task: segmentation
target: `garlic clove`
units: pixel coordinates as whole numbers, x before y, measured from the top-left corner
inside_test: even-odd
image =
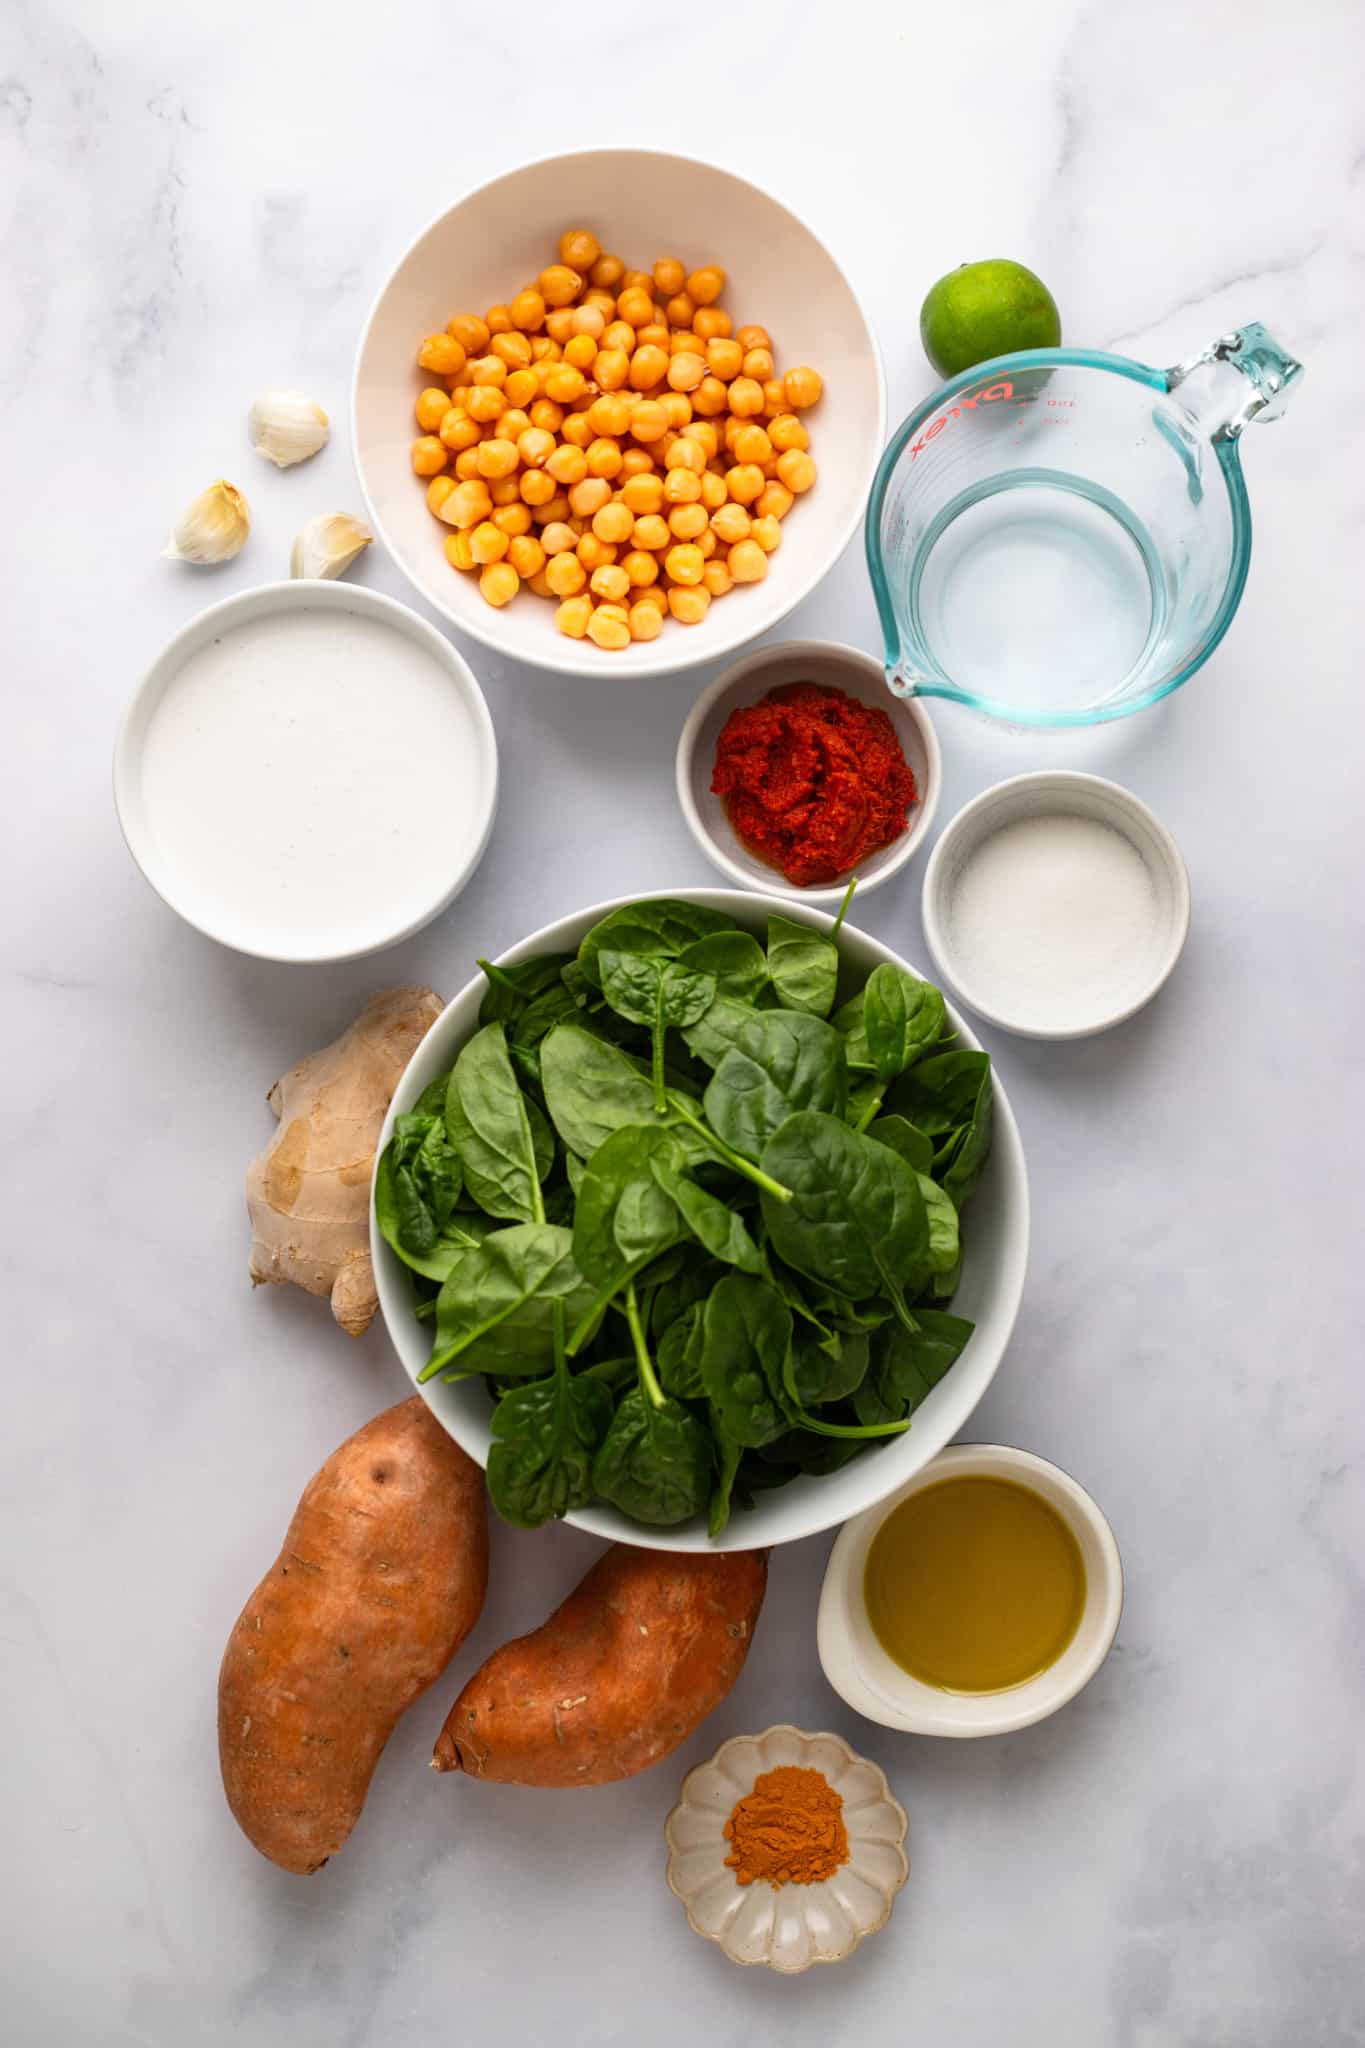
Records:
[[[310,458],[326,446],[330,431],[327,413],[303,394],[288,389],[265,392],[252,405],[248,416],[249,430],[255,450],[280,468],[294,465]]]
[[[244,545],[250,529],[250,511],[245,497],[228,481],[220,479],[212,483],[194,499],[173,529],[162,557],[201,565],[217,564],[235,557]]]
[[[291,556],[291,578],[334,579],[341,577],[374,538],[370,530],[349,514],[333,513],[315,516],[303,527],[295,540]]]

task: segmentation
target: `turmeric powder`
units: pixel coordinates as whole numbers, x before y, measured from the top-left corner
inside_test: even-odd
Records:
[[[724,1825],[724,1838],[733,1845],[725,1865],[735,1870],[737,1884],[747,1885],[761,1878],[774,1888],[790,1883],[811,1884],[828,1878],[847,1861],[849,1853],[842,1798],[817,1769],[784,1764],[757,1776],[753,1790],[738,1802]]]

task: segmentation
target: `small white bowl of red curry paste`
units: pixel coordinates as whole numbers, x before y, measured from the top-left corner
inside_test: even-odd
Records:
[[[759,649],[724,672],[696,701],[680,734],[675,765],[679,802],[699,847],[722,873],[746,887],[817,903],[838,903],[856,873],[859,897],[903,868],[927,835],[938,803],[942,769],[936,733],[920,701],[893,696],[877,658],[836,642],[794,641]]]

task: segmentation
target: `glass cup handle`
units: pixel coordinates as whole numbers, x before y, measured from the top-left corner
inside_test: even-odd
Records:
[[[1226,364],[1240,373],[1251,387],[1228,416],[1209,430],[1213,440],[1235,441],[1249,422],[1259,419],[1267,422],[1281,417],[1303,372],[1303,365],[1278,344],[1261,323],[1249,323],[1241,329],[1220,337],[1166,372],[1168,390],[1173,390],[1204,365]]]

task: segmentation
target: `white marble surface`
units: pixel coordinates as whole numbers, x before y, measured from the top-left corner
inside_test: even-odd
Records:
[[[999,2048],[1324,2048],[1365,2040],[1361,1963],[1361,1010],[1359,338],[1362,210],[1361,15],[1355,4],[961,4],[949,9],[734,5],[718,14],[389,7],[13,0],[0,16],[5,657],[3,1058],[8,1392],[3,1441],[3,2038],[15,2048],[545,2041],[562,2045],[911,2041]],[[1167,361],[1245,317],[1263,318],[1309,365],[1289,419],[1246,436],[1257,551],[1241,617],[1208,670],[1167,708],[1100,737],[1024,741],[940,712],[949,812],[999,774],[1051,763],[1100,766],[1151,800],[1186,848],[1196,903],[1188,954],[1158,1006],[1103,1041],[1048,1049],[991,1037],[1023,1125],[1035,1190],[1035,1252],[1017,1338],[972,1431],[1046,1452],[1080,1476],[1111,1514],[1128,1568],[1119,1646],[1088,1694],[1051,1723],[1003,1741],[955,1746],[862,1726],[822,1683],[812,1633],[824,1539],[778,1554],[754,1658],[732,1698],[679,1758],[627,1786],[549,1796],[433,1779],[423,1766],[455,1676],[400,1727],[350,1847],[312,1881],[276,1873],[236,1833],[217,1784],[213,1696],[220,1647],[309,1473],[340,1437],[406,1389],[381,1331],[350,1346],[313,1301],[247,1289],[241,1171],[270,1128],[262,1090],[384,979],[459,986],[475,954],[609,891],[712,881],[674,809],[671,750],[696,677],[650,690],[517,673],[474,648],[502,745],[506,794],[488,857],[465,897],[434,928],[381,961],[313,973],[249,964],[180,927],[131,869],[111,814],[109,756],[121,703],[158,645],[202,604],[279,572],[302,515],[357,503],[343,422],[351,351],[373,288],[413,231],[463,188],[529,154],[605,139],[690,147],[773,184],[842,254],[878,324],[897,418],[929,387],[914,320],[926,284],[964,257],[1017,253],[1052,281],[1072,336]],[[779,1718],[839,1728],[880,1760],[910,1811],[913,1875],[891,1928],[846,1967],[793,1984],[731,1969],[690,1935],[662,1880],[660,1828],[682,1770],[727,1734]],[[545,1611],[594,1551],[587,1538],[498,1532],[490,1606],[458,1669]],[[236,565],[204,576],[157,560],[169,519],[200,483],[224,471],[250,486],[258,528]],[[279,478],[249,454],[241,421],[256,388],[282,381],[316,392],[340,424],[319,464]],[[792,629],[877,644],[858,551],[798,613]],[[868,926],[921,959],[917,864],[862,912]],[[372,559],[362,580],[405,596],[396,571]]]

